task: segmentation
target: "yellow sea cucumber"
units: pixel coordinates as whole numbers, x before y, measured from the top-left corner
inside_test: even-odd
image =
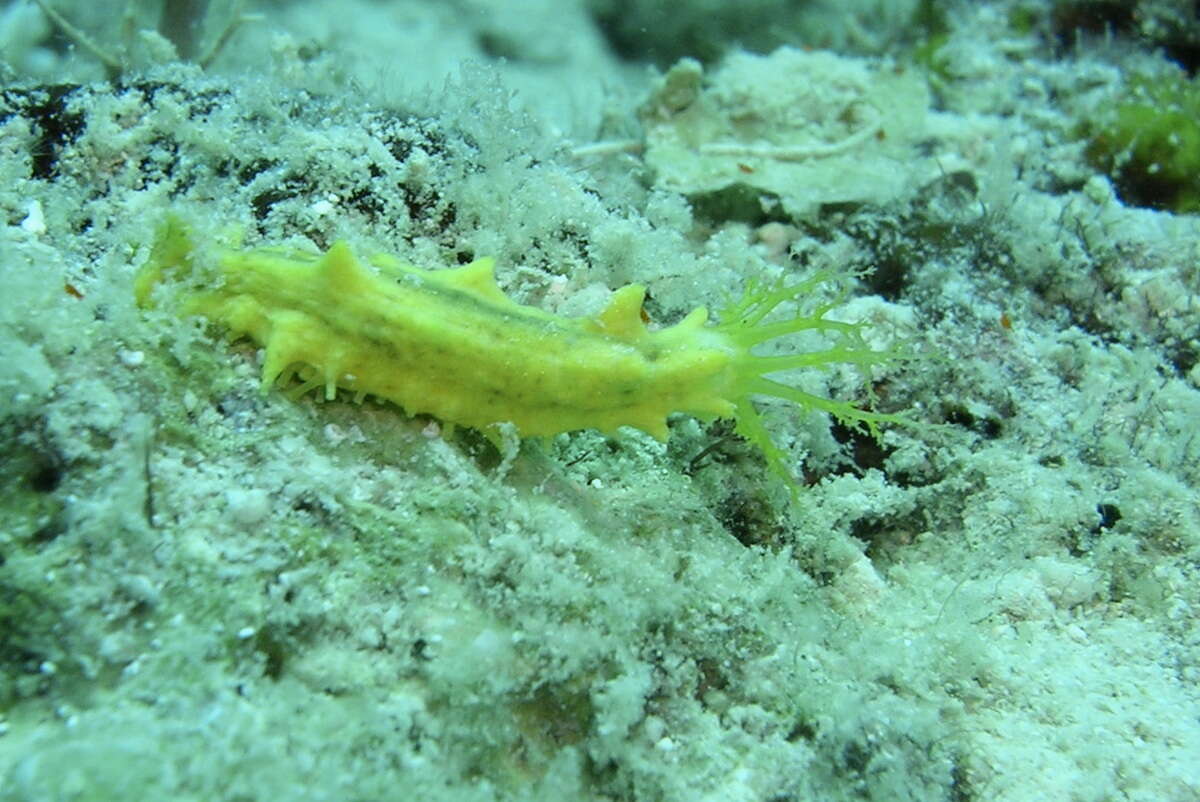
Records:
[[[495,436],[495,425],[511,421],[521,436],[546,436],[589,427],[611,434],[620,426],[633,426],[665,441],[668,415],[677,411],[708,420],[727,416],[736,420],[737,432],[761,447],[772,470],[791,481],[781,450],[772,443],[750,398],[756,395],[776,396],[868,428],[899,417],[860,409],[767,378],[768,373],[845,361],[865,365],[886,361],[892,355],[867,348],[856,325],[824,318],[833,304],[822,305],[809,314],[771,321],[765,320],[778,305],[809,294],[830,276],[821,273],[795,285],[752,286],[712,324],[704,307],[697,308],[676,324],[653,331],[642,320],[643,286],[630,284],[617,290],[604,310],[591,318],[564,318],[510,300],[495,284],[491,257],[457,268],[428,271],[382,255],[363,265],[344,241],[334,244],[324,255],[279,248],[244,250],[217,247],[209,256],[220,274],[213,286],[197,287],[197,250],[187,226],[173,215],[164,224],[150,256],[135,281],[137,303],[148,306],[153,287],[168,276],[193,280],[181,294],[183,314],[201,314],[238,337],[247,336],[265,348],[262,389],[300,377],[300,394],[320,387],[331,400],[339,388],[392,401],[410,414],[430,414],[448,423],[470,426]],[[771,356],[753,354],[754,345],[805,329],[832,334],[835,344],[820,351]]]

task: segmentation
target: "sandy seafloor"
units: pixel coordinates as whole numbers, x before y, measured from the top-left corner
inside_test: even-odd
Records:
[[[1137,3],[1125,27],[1088,23],[1104,3],[753,3],[508,0],[259,3],[214,59],[206,55],[234,10],[214,1],[199,29],[161,27],[157,4],[53,3],[112,63],[65,38],[32,1],[0,9],[0,686],[0,799],[47,800],[1148,800],[1200,800],[1200,437],[1200,218],[1132,201],[1087,158],[1078,131],[1111,111],[1129,77],[1179,74],[1159,25],[1188,3]],[[430,268],[493,254],[501,287],[515,300],[566,316],[593,315],[623,283],[647,285],[646,316],[661,325],[737,296],[749,278],[795,280],[823,268],[858,274],[833,316],[863,323],[870,344],[915,355],[872,371],[876,409],[907,414],[914,425],[886,427],[880,443],[781,401],[760,406],[801,487],[797,502],[726,423],[674,415],[667,444],[635,430],[575,432],[499,451],[484,438],[382,402],[258,392],[261,352],[201,320],[134,306],[132,282],[168,209],[194,226],[202,255],[223,241],[322,249],[339,240]],[[868,401],[857,374],[839,367],[787,378],[812,393]]]

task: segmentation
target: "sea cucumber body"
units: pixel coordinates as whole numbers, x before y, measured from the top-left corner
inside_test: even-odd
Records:
[[[608,306],[596,318],[563,318],[513,302],[499,290],[492,277],[492,259],[482,259],[460,268],[430,272],[385,256],[374,260],[375,271],[359,262],[345,243],[337,243],[324,256],[274,249],[220,252],[218,262],[223,279],[221,286],[189,295],[184,308],[227,326],[233,335],[247,335],[265,348],[264,388],[291,370],[333,398],[337,388],[388,399],[412,414],[424,413],[487,432],[493,424],[512,422],[521,436],[545,436],[586,427],[608,432],[627,424],[665,440],[667,414],[682,412],[706,419],[733,415],[736,347],[706,321],[706,311],[698,309],[674,326],[651,332],[640,319],[644,289],[634,284],[617,291]],[[158,274],[181,266],[163,263],[151,268]]]

